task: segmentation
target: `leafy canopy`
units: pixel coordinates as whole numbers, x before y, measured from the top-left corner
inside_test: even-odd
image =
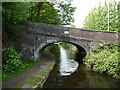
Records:
[[[13,24],[17,24],[23,22],[27,20],[36,22],[52,24],[57,25],[55,24],[60,25],[69,25],[74,21],[73,17],[72,17],[75,10],[75,7],[73,7],[72,8],[71,3],[66,3],[60,2],[62,3],[57,3],[57,5],[54,4],[56,3],[44,2],[3,2],[2,6],[3,24],[8,24],[12,23]]]
[[[67,4],[63,2],[55,4],[56,3],[44,2],[37,2],[33,3],[30,3],[30,13],[29,20],[32,21],[43,23],[58,25],[69,25],[74,21],[73,17],[72,17],[75,10],[75,7],[72,7],[70,3]]]
[[[86,29],[91,29],[96,30],[107,31],[108,29],[108,7],[106,1],[105,3],[102,7],[100,3],[99,5],[97,8],[93,8],[92,10],[87,16],[84,22],[83,28]],[[119,19],[120,21],[119,14],[118,10],[119,8],[119,4],[117,2],[113,1],[114,2],[110,2],[109,5],[109,30],[111,31],[115,31],[120,32],[119,26],[120,28]]]
[[[26,21],[29,15],[29,4],[26,2],[3,2],[2,5],[2,12],[3,20],[3,24],[11,24],[9,23],[15,24],[20,23],[22,21]]]
[[[2,21],[4,29],[9,33],[10,37],[14,37],[15,40],[15,37],[19,37],[23,32],[23,28],[20,26],[26,21],[36,22],[43,23],[57,25],[69,25],[74,21],[73,17],[72,17],[75,10],[75,7],[73,7],[72,8],[71,3],[65,3],[61,2],[59,3],[43,2],[3,2],[2,5],[2,11],[3,21]]]

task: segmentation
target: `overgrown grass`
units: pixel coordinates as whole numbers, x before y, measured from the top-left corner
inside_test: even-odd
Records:
[[[88,55],[85,59],[84,61],[86,65],[92,69],[94,71],[100,73],[105,73],[114,77],[119,78],[120,78],[120,65],[119,67],[120,61],[118,57],[119,55],[119,49],[120,47],[118,43],[104,43],[102,44],[101,45],[94,49],[92,55]]]
[[[6,72],[2,71],[2,80],[7,80],[20,74],[28,70],[29,69],[30,69],[38,64],[38,61],[28,60],[27,61],[23,61],[23,65],[22,65],[14,71],[10,72]]]

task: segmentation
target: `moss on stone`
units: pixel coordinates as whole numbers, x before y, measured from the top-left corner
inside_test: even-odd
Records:
[[[40,71],[39,71],[34,75],[28,78],[16,86],[16,88],[35,88],[40,87],[40,89],[43,85],[46,79],[53,68],[55,63],[56,62],[51,62],[53,63],[48,63],[46,67],[44,69],[40,69]]]

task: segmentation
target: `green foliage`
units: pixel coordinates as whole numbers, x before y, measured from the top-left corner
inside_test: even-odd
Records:
[[[39,64],[39,62],[36,62],[32,60],[29,60],[25,61],[25,59],[22,63],[22,65],[21,65],[13,71],[12,72],[8,72],[2,71],[2,80],[7,80],[22,73],[23,72]]]
[[[73,23],[74,21],[73,14],[76,8],[71,6],[71,3],[65,4],[67,3],[62,2],[58,5],[59,11],[59,13],[62,26],[63,25],[70,25],[72,21]]]
[[[15,24],[20,23],[27,20],[27,19],[29,15],[29,3],[25,2],[27,3],[23,2],[3,2],[2,5],[2,9],[3,7],[2,12],[3,20],[3,24],[11,24],[9,23]]]
[[[22,66],[21,55],[20,54],[15,51],[16,50],[10,49],[9,48],[4,51],[3,52],[2,56],[3,54],[3,65],[2,63],[3,67],[2,66],[3,70],[3,71],[7,72],[11,72],[15,70],[16,68],[20,67],[21,64]]]
[[[66,42],[62,42],[58,43],[61,44],[59,45],[66,49],[70,49],[68,50],[73,49],[72,51],[75,51],[77,49],[76,46],[73,45],[73,44]]]
[[[57,25],[55,24],[60,24],[60,18],[59,20],[58,9],[57,11],[54,7],[54,4],[52,4],[48,2],[35,2],[33,3],[34,2],[30,3],[30,13],[29,11],[30,15],[28,20],[36,22],[44,23],[51,24]]]
[[[93,53],[98,53],[102,51],[103,50],[108,50],[112,52],[118,51],[119,52],[120,52],[119,47],[120,49],[120,43],[119,42],[115,43],[112,43],[107,42],[100,44],[100,45],[92,50]]]
[[[72,46],[73,45],[65,42],[61,42],[60,45],[61,46],[66,49],[70,49]]]
[[[72,17],[75,10],[75,7],[72,7],[70,3],[68,4],[66,4],[62,2],[56,5],[56,4],[48,2],[35,2],[33,3],[34,2],[30,3],[30,15],[28,19],[28,20],[36,22],[51,24],[58,25],[67,25],[72,24],[70,23],[74,21],[73,17]]]
[[[26,21],[29,16],[29,3],[25,2],[27,3],[23,2],[3,2],[2,5],[2,21],[4,30],[6,30],[6,31],[10,37],[13,37],[11,38],[15,39],[20,36],[23,35],[23,27],[22,29],[21,24],[25,21]]]
[[[58,54],[59,56],[59,48],[57,44],[50,44],[52,45],[48,45],[45,49],[45,52],[54,54],[54,55]]]
[[[120,72],[119,74],[120,69],[119,65],[120,61],[118,57],[119,55],[118,47],[119,49],[120,47],[118,43],[112,44],[114,43],[106,43],[102,44],[93,50],[93,54],[92,55],[88,55],[85,59],[85,61],[84,61],[87,66],[92,67],[90,68],[97,72],[101,73],[105,73],[104,72],[114,77],[119,78],[120,78]]]
[[[2,7],[3,7],[2,11],[3,17],[3,23],[6,24],[11,24],[11,23],[16,25],[17,24],[23,22],[27,20],[35,22],[45,23],[49,24],[60,25],[67,25],[72,24],[70,23],[74,21],[73,17],[72,17],[75,10],[75,7],[72,7],[70,3],[67,4],[62,2],[57,4],[57,6],[55,3],[45,2],[29,2],[31,3],[25,2],[3,2]]]
[[[103,31],[101,30],[106,31],[108,30],[108,7],[106,3],[105,2],[104,6],[102,6],[99,4],[100,5],[96,8],[92,9],[93,10],[89,13],[84,22],[84,24],[83,28],[86,29],[100,30]],[[113,1],[114,2],[110,2],[109,5],[110,8],[109,13],[109,24],[110,28],[109,26],[110,31],[115,31],[120,32],[119,27],[120,27],[119,20],[119,14],[118,9],[119,5],[118,7],[119,4],[117,2]]]
[[[36,65],[38,62],[36,62],[33,60],[23,61],[22,62],[20,53],[17,52],[13,49],[7,48],[9,49],[4,50],[2,53],[2,76],[3,80],[4,80],[8,79],[19,74],[27,69],[28,69]]]

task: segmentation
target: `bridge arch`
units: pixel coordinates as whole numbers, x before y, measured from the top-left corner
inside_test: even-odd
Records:
[[[114,32],[103,32],[99,31],[85,30],[79,29],[77,28],[63,27],[52,25],[39,23],[31,22],[26,22],[24,25],[25,29],[24,29],[26,34],[22,36],[17,40],[20,42],[15,45],[19,52],[22,53],[22,58],[30,60],[29,59],[37,60],[38,55],[39,51],[40,50],[46,45],[51,43],[58,42],[68,42],[74,44],[76,45],[74,46],[80,47],[80,46],[85,50],[87,54],[90,54],[93,48],[95,48],[99,43],[106,42],[117,42],[118,40],[118,33]],[[70,33],[67,34],[65,33],[66,31]]]
[[[58,42],[65,42],[73,44],[75,47],[76,45],[76,47],[78,50],[77,57],[76,55],[76,60],[77,60],[79,64],[83,62],[82,58],[83,59],[87,54],[88,53],[88,49],[87,49],[85,44],[84,46],[84,43],[76,41],[77,40],[65,39],[61,38],[57,38],[55,39],[51,39],[47,40],[40,44],[41,45],[37,48],[36,49],[34,53],[36,60],[39,56],[40,52],[42,52],[48,45]]]

